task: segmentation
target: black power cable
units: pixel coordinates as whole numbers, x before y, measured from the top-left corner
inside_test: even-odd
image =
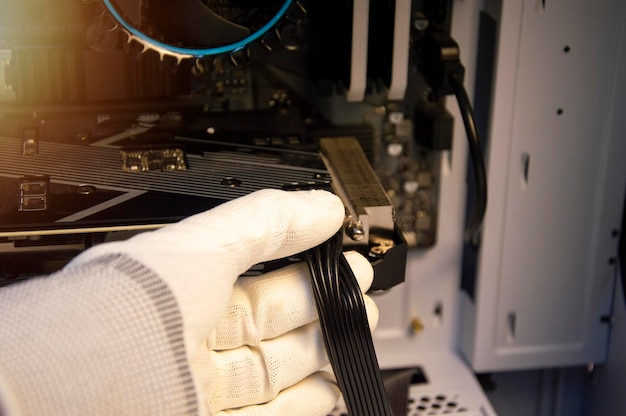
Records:
[[[393,416],[376,357],[362,293],[357,281],[342,252],[342,243],[343,233],[339,232],[327,242],[306,252],[305,256],[311,275],[311,280],[325,345],[328,356],[350,415],[357,416]]]
[[[455,73],[451,73],[449,77],[449,81],[457,100],[464,124],[469,144],[469,150],[473,165],[477,189],[476,190],[477,195],[476,202],[465,233],[465,240],[475,246],[479,245],[479,238],[486,210],[488,197],[487,186],[487,177],[484,159],[477,129],[475,123],[475,119],[471,103],[466,90],[460,77]]]
[[[480,233],[487,205],[487,178],[485,164],[476,125],[471,102],[463,84],[465,70],[460,60],[460,49],[456,41],[451,37],[449,32],[439,27],[431,27],[424,37],[421,55],[424,65],[424,77],[431,90],[431,98],[437,99],[445,95],[455,94],[463,120],[469,144],[469,149],[476,180],[476,202],[465,232],[465,241],[476,247],[479,243]]]

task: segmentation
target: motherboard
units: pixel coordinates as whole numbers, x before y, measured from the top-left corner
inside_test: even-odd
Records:
[[[43,0],[6,0],[0,6],[0,247],[4,274],[25,265],[15,259],[34,251],[51,258],[31,272],[50,271],[76,252],[110,238],[114,233],[149,229],[175,221],[260,188],[307,189],[330,186],[330,175],[319,154],[322,140],[356,139],[394,209],[395,224],[410,248],[426,249],[436,244],[441,151],[450,149],[453,122],[427,74],[428,40],[434,32],[450,30],[450,6],[448,1],[308,1],[188,0],[175,3],[161,0],[60,0],[52,4]]]

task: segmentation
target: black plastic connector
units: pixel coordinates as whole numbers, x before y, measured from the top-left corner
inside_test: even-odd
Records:
[[[417,143],[426,148],[434,151],[451,150],[454,124],[454,118],[443,105],[431,104],[419,107],[415,114],[414,121],[414,137]]]
[[[423,70],[425,79],[428,85],[431,89],[431,98],[433,101],[445,95],[450,95],[454,93],[450,81],[450,77],[454,75],[463,82],[465,69],[460,60],[460,49],[456,41],[447,32],[436,28],[428,30],[424,38],[423,51]]]
[[[369,258],[374,270],[374,280],[371,287],[372,291],[387,290],[405,281],[406,269],[406,263],[408,252],[408,245],[402,233],[397,225],[395,225],[393,235],[389,236],[393,242],[393,247],[388,250],[384,255],[375,260],[370,254]]]

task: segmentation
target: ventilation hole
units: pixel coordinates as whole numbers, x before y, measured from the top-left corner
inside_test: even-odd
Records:
[[[413,396],[407,398],[407,415],[412,416],[422,416],[447,414],[466,413],[470,411],[467,407],[463,406],[463,402],[458,394],[434,394],[431,396],[421,395],[417,392],[413,392]],[[347,410],[342,401],[328,416],[348,416]]]

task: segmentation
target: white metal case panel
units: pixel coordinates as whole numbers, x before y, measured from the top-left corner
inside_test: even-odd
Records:
[[[499,4],[499,41],[489,151],[490,204],[486,219],[477,275],[478,284],[474,301],[464,298],[466,316],[463,338],[463,349],[477,371],[572,365],[604,360],[610,326],[602,318],[610,315],[614,268],[608,261],[618,244],[612,230],[619,228],[626,170],[625,131],[614,130],[621,111],[615,107],[617,69],[624,4],[620,0],[528,1],[505,1]]]

